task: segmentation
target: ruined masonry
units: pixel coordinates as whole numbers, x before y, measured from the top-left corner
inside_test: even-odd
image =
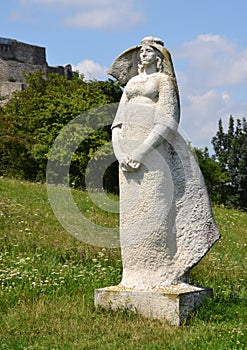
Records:
[[[12,39],[0,37],[0,95],[6,99],[8,99],[14,91],[20,91],[24,89],[25,85],[25,81],[23,76],[23,72],[33,72],[43,70],[46,76],[50,73],[54,72],[66,77],[70,78],[72,74],[72,69],[71,65],[52,67],[47,65],[46,56],[46,49],[43,47],[32,45]]]

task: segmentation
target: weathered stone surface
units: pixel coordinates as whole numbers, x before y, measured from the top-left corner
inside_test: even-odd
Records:
[[[212,289],[208,288],[208,289],[196,287],[184,284],[180,284],[161,289],[154,291],[138,291],[129,289],[125,289],[117,286],[104,288],[95,290],[95,306],[114,310],[125,310],[132,311],[141,315],[144,317],[158,319],[166,319],[170,324],[180,326],[188,315],[199,306],[203,303],[206,298],[212,297],[213,293]]]
[[[126,290],[133,291],[128,295],[141,313],[144,312],[141,303],[134,295],[143,295],[154,298],[151,309],[158,308],[160,294],[156,295],[152,291],[163,290],[168,287],[179,286],[189,282],[189,272],[204,256],[215,242],[219,239],[220,235],[213,218],[209,199],[204,181],[197,162],[190,148],[178,131],[178,124],[180,120],[180,112],[179,99],[176,79],[169,52],[165,50],[160,39],[148,37],[142,41],[142,46],[126,51],[118,57],[111,69],[121,66],[121,61],[130,59],[132,64],[123,63],[120,77],[130,77],[134,70],[131,64],[136,65],[138,60],[137,74],[129,80],[124,90],[112,128],[114,152],[119,162],[120,168],[120,239],[123,267],[122,280],[118,288],[123,288],[125,292],[116,294],[119,298],[115,305],[121,304],[127,294]],[[183,303],[195,304],[199,303],[200,297],[196,298],[195,302],[189,302],[190,297],[183,294],[177,298]],[[177,314],[177,306],[170,309]],[[202,291],[198,295],[205,295]],[[143,294],[145,291],[152,294]]]
[[[23,43],[13,39],[3,38],[0,37],[0,95],[8,97],[9,91],[9,82],[24,83],[25,79],[24,78],[23,72],[33,72],[41,70],[47,76],[49,73],[54,72],[67,77],[71,79],[71,74],[72,68],[70,65],[64,66],[52,67],[48,66],[46,59],[46,52],[45,48],[34,45]],[[19,90],[19,84],[12,84],[11,87],[14,91]],[[5,93],[7,89],[7,95]],[[16,90],[13,88],[16,87]]]
[[[132,48],[121,54],[113,63],[110,68],[108,73],[117,79],[122,85],[126,85],[129,80],[134,76],[138,75],[138,51],[134,48]]]

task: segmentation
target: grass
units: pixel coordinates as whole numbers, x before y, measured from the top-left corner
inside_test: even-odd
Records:
[[[214,288],[214,298],[198,309],[182,327],[169,326],[165,321],[145,319],[132,313],[95,310],[93,303],[93,293],[95,288],[117,284],[121,278],[121,262],[119,249],[109,249],[90,246],[76,239],[63,229],[52,212],[44,185],[0,178],[0,217],[0,349],[12,350],[34,350],[131,349],[210,350],[247,349],[247,300],[246,281],[247,213],[218,207],[214,208],[215,218],[222,235],[221,239],[191,272],[191,283]],[[117,215],[104,212],[93,205],[85,192],[73,191],[73,195],[81,210],[93,221],[99,225],[115,227],[119,224]]]

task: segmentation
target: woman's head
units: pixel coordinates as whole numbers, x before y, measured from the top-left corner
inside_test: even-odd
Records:
[[[147,36],[142,39],[140,46],[136,46],[129,49],[123,52],[113,63],[109,71],[109,73],[117,79],[124,87],[130,79],[139,73],[143,72],[144,68],[141,62],[140,51],[143,48],[148,46],[152,48],[156,55],[156,71],[161,72],[165,74],[170,78],[174,85],[177,91],[177,85],[176,78],[173,66],[171,57],[169,51],[164,47],[164,43],[161,39],[151,36]]]
[[[142,39],[140,51],[139,56],[139,72],[143,71],[145,65],[148,65],[156,63],[156,70],[159,72],[163,72],[164,67],[163,66],[164,55],[163,54],[164,44],[162,40],[151,36]]]
[[[164,57],[162,53],[155,47],[151,45],[146,45],[146,44],[141,46],[139,54],[139,72],[143,72],[145,66],[151,65],[155,64],[157,72],[162,72],[163,70],[163,63]]]

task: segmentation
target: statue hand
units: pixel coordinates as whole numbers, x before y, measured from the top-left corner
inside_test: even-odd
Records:
[[[140,166],[141,165],[140,162],[138,162],[129,157],[125,158],[119,162],[120,166],[121,169],[126,172],[135,172]]]

